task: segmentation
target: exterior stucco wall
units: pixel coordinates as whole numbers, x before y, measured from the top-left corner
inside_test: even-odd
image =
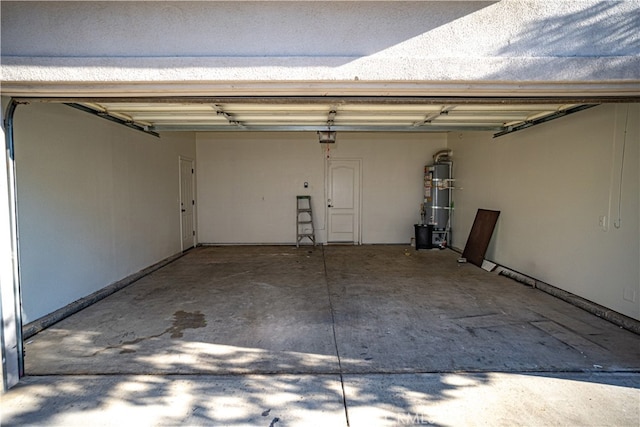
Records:
[[[489,94],[507,90],[525,92],[530,89],[571,92],[588,90],[631,91],[640,79],[640,1],[632,0],[618,2],[585,0],[575,1],[507,0],[500,1],[254,2],[2,2],[2,79],[5,92],[54,92],[55,84],[63,82],[70,93],[104,93],[118,89],[102,85],[112,83],[145,93],[143,84],[162,84],[176,94],[212,95],[224,92],[277,93],[285,88],[274,83],[286,81],[289,92],[397,94],[411,93],[436,94]],[[247,86],[229,84],[257,82]],[[147,93],[159,88],[148,86]]]

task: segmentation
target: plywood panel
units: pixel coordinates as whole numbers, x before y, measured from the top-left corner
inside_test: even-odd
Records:
[[[481,266],[488,246],[494,230],[500,211],[487,210],[483,209],[478,209],[471,231],[463,252],[463,256],[469,262],[477,266]]]

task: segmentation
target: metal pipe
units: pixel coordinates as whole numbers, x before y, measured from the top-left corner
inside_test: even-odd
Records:
[[[434,163],[438,163],[442,162],[441,158],[446,156],[448,158],[450,157],[452,153],[452,149],[444,149],[435,153],[433,156]]]

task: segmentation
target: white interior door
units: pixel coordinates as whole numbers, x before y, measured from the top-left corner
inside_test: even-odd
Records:
[[[194,179],[194,161],[189,159],[180,158],[180,205],[181,231],[182,251],[186,250],[195,246],[195,214]]]
[[[360,244],[360,160],[347,160],[331,159],[328,164],[328,198],[327,202],[328,232],[328,242],[342,243],[351,242],[355,244]]]

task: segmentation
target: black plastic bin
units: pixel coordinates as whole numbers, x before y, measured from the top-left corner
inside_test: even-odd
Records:
[[[415,224],[415,246],[416,250],[421,249],[430,249],[433,247],[432,243],[433,225],[427,225]]]

